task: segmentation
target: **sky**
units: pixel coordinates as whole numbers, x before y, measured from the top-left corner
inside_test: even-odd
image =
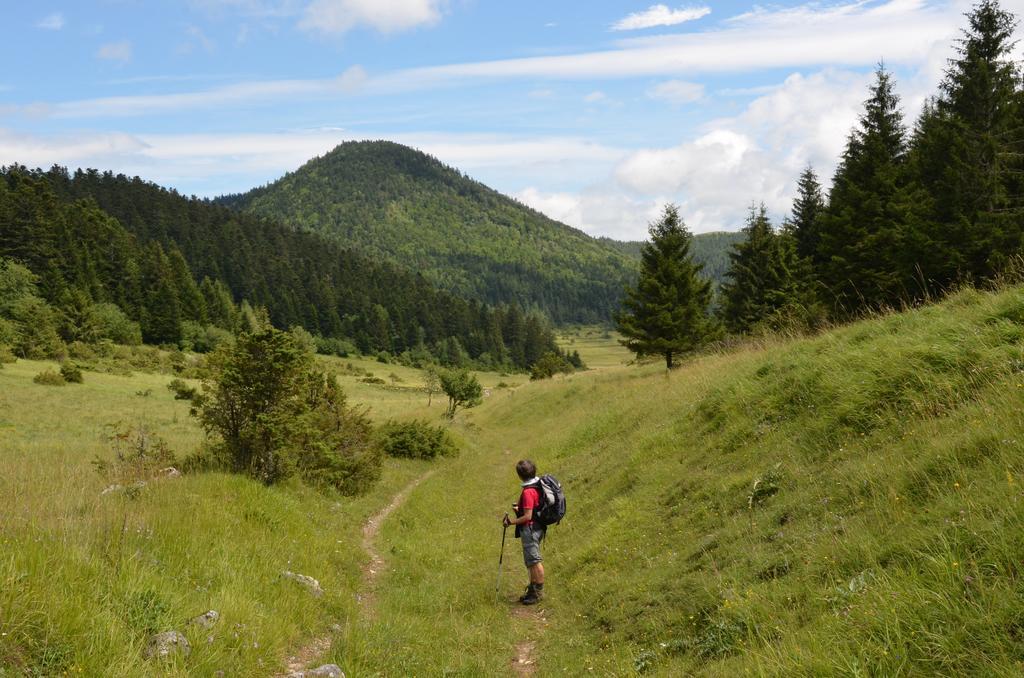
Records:
[[[641,239],[666,202],[676,202],[692,232],[739,229],[751,205],[763,202],[777,222],[789,211],[800,171],[811,164],[826,185],[866,96],[873,70],[881,61],[894,73],[908,124],[937,86],[970,3],[963,0],[873,0],[756,5],[742,0],[666,4],[601,0],[94,0],[1,0],[0,55],[7,67],[0,72],[0,165],[90,167],[136,175],[187,194],[211,197],[263,185],[347,140],[387,139],[412,146],[553,217],[592,234],[627,240]],[[1006,9],[1024,12],[1024,0],[1005,0]]]

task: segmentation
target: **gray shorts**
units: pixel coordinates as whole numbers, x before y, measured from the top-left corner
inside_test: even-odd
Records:
[[[525,565],[528,567],[542,562],[542,557],[540,551],[540,544],[546,533],[546,528],[533,526],[522,526],[520,531]]]

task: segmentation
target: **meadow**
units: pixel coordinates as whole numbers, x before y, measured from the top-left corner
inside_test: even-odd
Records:
[[[13,676],[30,666],[35,674],[178,675],[271,675],[296,647],[341,625],[318,663],[334,661],[352,676],[638,675],[776,676],[1019,675],[1024,669],[1021,563],[1024,559],[1024,288],[996,292],[964,291],[937,305],[867,320],[804,339],[766,339],[693,359],[670,373],[657,364],[627,366],[628,354],[595,329],[562,338],[596,369],[534,383],[522,375],[485,375],[492,393],[479,407],[460,412],[452,426],[462,453],[435,463],[389,461],[382,482],[357,499],[324,495],[295,484],[269,488],[224,474],[195,474],[151,483],[136,496],[107,495],[89,460],[109,452],[106,425],[117,419],[145,420],[179,453],[198,445],[201,434],[164,386],[170,376],[85,374],[85,384],[51,388],[31,383],[44,364],[20,361],[0,369],[0,633],[0,664]],[[508,539],[500,588],[495,590],[502,517],[518,494],[513,463],[526,456],[564,481],[570,502],[567,520],[550,530],[544,548],[548,574],[544,603],[523,613],[515,601],[526,583],[517,541]],[[341,377],[353,401],[367,404],[373,417],[440,417],[440,401],[427,408],[417,372],[369,361],[350,361],[389,382],[369,385],[353,373]],[[356,601],[365,556],[359,527],[400,489],[434,469],[383,524],[377,542],[386,567],[376,583],[374,614],[361,613]],[[212,631],[186,630],[194,649],[186,660],[161,666],[141,658],[149,631],[177,626],[212,607],[223,615]],[[318,600],[279,576],[285,568],[319,578],[327,594]],[[533,642],[532,665],[516,665],[516,645]],[[338,370],[354,372],[343,359],[328,359]]]

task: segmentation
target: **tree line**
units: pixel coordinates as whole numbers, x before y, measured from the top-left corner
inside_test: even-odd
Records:
[[[983,284],[999,277],[1021,256],[1024,239],[1024,95],[1020,65],[1011,58],[1017,18],[993,0],[986,0],[972,7],[937,93],[927,101],[912,129],[905,125],[892,74],[879,65],[858,123],[850,133],[827,195],[810,166],[801,174],[792,213],[775,229],[763,205],[751,207],[741,242],[733,246],[725,281],[716,304],[709,284],[692,257],[692,238],[674,206],[668,205],[662,218],[650,228],[651,241],[644,246],[639,283],[628,290],[617,321],[626,345],[640,355],[661,355],[671,367],[675,358],[727,333],[743,334],[789,327],[813,328],[829,321],[844,321],[869,312],[921,303],[965,284]]]
[[[256,316],[264,313],[276,328],[302,327],[314,335],[321,352],[386,354],[416,365],[437,362],[445,365],[526,370],[549,351],[558,351],[547,319],[513,305],[493,307],[440,290],[421,275],[345,248],[323,238],[162,188],[140,179],[93,170],[70,172],[60,166],[44,171],[15,166],[0,169],[0,275],[21,291],[4,292],[0,343],[21,347],[20,354],[55,355],[59,342],[109,340],[127,343],[171,344],[194,350],[210,350],[227,336],[256,327]]]

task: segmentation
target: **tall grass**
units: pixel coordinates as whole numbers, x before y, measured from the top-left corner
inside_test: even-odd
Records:
[[[843,675],[1019,675],[1024,669],[1024,618],[1021,614],[1024,500],[1024,289],[992,293],[964,291],[938,305],[884,316],[795,341],[765,341],[759,346],[703,357],[670,374],[655,366],[586,373],[504,394],[463,419],[469,449],[444,475],[430,479],[385,528],[393,567],[380,600],[381,620],[333,650],[357,675],[378,670],[388,675],[498,675],[511,672],[512,646],[524,634],[539,639],[540,675]],[[508,610],[525,579],[515,544],[506,555],[507,574],[499,604],[492,598],[502,515],[517,493],[512,464],[530,456],[567,486],[571,513],[544,544],[549,573],[543,619],[511,617]]]
[[[356,500],[321,494],[297,484],[268,488],[240,476],[205,474],[149,482],[141,491],[101,493],[106,482],[90,466],[94,456],[112,457],[107,438],[113,423],[144,424],[183,457],[200,443],[200,432],[188,415],[188,403],[176,401],[166,387],[168,376],[85,373],[85,383],[58,390],[31,383],[44,364],[21,360],[0,370],[0,675],[214,675],[218,670],[234,676],[269,675],[281,666],[283,658],[312,635],[324,633],[332,623],[351,624],[357,614],[355,597],[365,556],[360,545],[360,524],[425,467],[423,463],[389,461],[383,482]],[[171,629],[183,631],[193,645],[190,656],[165,662],[144,659],[143,650],[150,634]],[[318,599],[279,574],[287,569],[319,578],[326,594]],[[220,621],[208,631],[185,622],[211,608],[220,612]]]

